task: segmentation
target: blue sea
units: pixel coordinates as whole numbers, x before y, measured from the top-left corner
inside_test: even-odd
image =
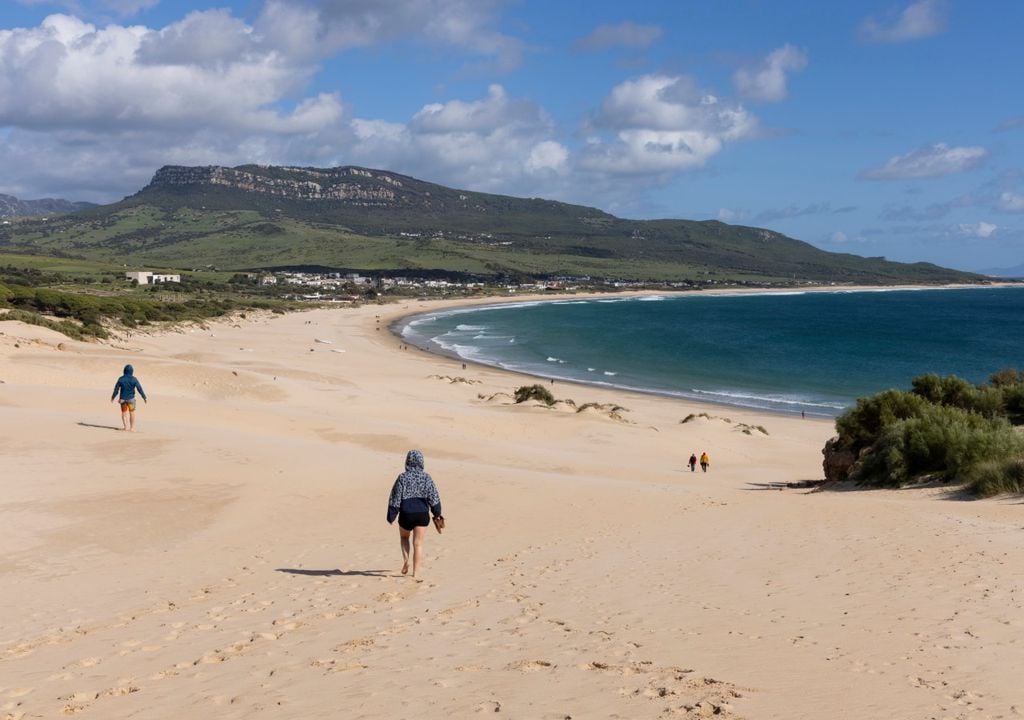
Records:
[[[958,375],[973,382],[984,382],[994,372],[1006,367],[1024,368],[1024,288],[1006,288],[788,292],[762,294],[610,297],[597,299],[565,299],[454,309],[409,318],[400,331],[408,343],[475,362],[534,375],[773,411],[832,418],[862,397],[892,387],[909,389],[911,378],[929,372]]]

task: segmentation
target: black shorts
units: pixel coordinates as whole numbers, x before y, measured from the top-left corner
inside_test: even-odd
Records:
[[[430,525],[430,516],[429,512],[408,513],[404,512],[400,512],[398,518],[398,523],[401,528],[408,531],[412,531],[416,527],[425,527]]]

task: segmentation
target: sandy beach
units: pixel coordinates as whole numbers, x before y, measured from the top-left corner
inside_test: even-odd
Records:
[[[583,411],[513,404],[509,394],[532,379],[407,349],[387,330],[396,318],[440,305],[412,302],[239,319],[95,344],[76,342],[44,329],[0,319],[0,718],[432,718],[495,717],[519,719],[721,717],[746,718],[1024,718],[1024,506],[1018,497],[971,502],[943,490],[818,492],[784,485],[822,478],[821,448],[834,431],[831,423],[563,383],[550,387],[558,398],[599,405]],[[425,570],[417,580],[402,575],[397,529],[384,522],[388,492],[409,448],[419,448],[440,490],[448,528],[427,536]],[[151,401],[138,407],[138,433],[124,433],[109,393],[124,364],[132,363]],[[691,452],[710,454],[709,473],[685,467]]]

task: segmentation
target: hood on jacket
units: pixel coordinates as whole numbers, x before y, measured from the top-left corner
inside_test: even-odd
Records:
[[[123,369],[123,374],[127,376],[133,376],[134,370],[132,364],[126,364]]]
[[[406,470],[416,469],[421,470],[424,468],[424,457],[421,451],[415,449],[408,452],[405,463]]]

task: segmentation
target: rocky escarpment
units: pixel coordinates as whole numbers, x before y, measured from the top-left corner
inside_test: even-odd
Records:
[[[402,187],[402,181],[388,174],[352,167],[342,167],[324,170],[310,168],[243,166],[236,168],[217,166],[192,167],[166,166],[158,170],[147,189],[160,188],[213,186],[269,195],[291,200],[333,200],[367,206],[382,206],[392,204],[396,199],[396,189]]]

